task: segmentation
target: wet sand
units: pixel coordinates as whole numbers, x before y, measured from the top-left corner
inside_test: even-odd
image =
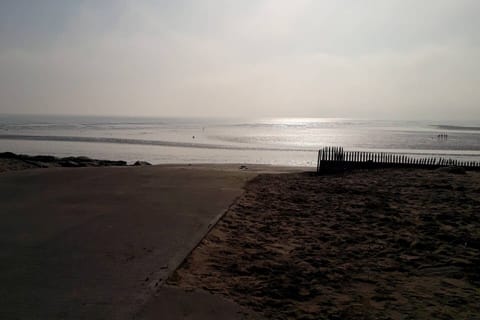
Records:
[[[480,319],[480,197],[480,173],[455,174],[442,170],[380,170],[319,177],[304,173],[259,175],[247,184],[246,191],[167,282],[185,289],[198,288],[223,296],[273,319]]]

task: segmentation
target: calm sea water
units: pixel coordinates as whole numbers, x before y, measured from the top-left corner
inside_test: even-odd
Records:
[[[440,155],[449,158],[475,160],[480,160],[480,122],[379,121],[372,120],[310,118],[285,118],[237,120],[227,119],[131,118],[46,116],[5,116],[0,116],[0,152],[7,151],[28,154],[50,154],[58,156],[83,155],[95,158],[112,159],[121,159],[129,161],[144,160],[157,164],[162,163],[254,163],[299,166],[315,166],[317,149],[325,146],[343,146],[345,150],[398,152],[421,156]],[[448,134],[448,139],[439,139],[438,134]]]

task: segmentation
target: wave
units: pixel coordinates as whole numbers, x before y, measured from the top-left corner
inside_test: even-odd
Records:
[[[4,135],[0,135],[0,139],[7,140],[45,141],[66,142],[106,143],[138,145],[142,145],[175,147],[191,148],[210,149],[233,150],[273,151],[285,151],[308,152],[316,151],[311,149],[305,149],[265,147],[255,147],[227,145],[179,142],[156,140],[130,139],[119,138],[97,137],[62,136],[36,135]]]
[[[476,126],[464,126],[446,125],[434,125],[433,127],[440,129],[447,130],[457,130],[474,131],[480,131],[480,127]]]

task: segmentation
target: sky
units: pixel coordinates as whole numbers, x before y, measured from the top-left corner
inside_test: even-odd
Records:
[[[138,116],[235,117],[350,117],[384,119],[480,119],[480,18],[480,0],[331,0],[178,0],[174,1],[150,0],[0,0],[0,113]]]

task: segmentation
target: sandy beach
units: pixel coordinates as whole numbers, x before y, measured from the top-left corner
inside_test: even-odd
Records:
[[[261,175],[249,182],[244,193],[175,274],[168,280],[170,284],[186,288],[197,288],[223,295],[272,319],[480,319],[480,269],[480,173],[453,174],[445,170],[378,170],[329,176],[317,176],[305,173],[274,175]]]
[[[480,211],[480,173],[455,174],[447,170],[384,170],[353,172],[340,175],[318,176],[304,168],[240,165],[178,165],[69,168],[38,168],[9,160],[2,163],[0,178],[2,223],[0,240],[2,264],[0,270],[1,318],[99,319],[292,319],[479,319]]]

